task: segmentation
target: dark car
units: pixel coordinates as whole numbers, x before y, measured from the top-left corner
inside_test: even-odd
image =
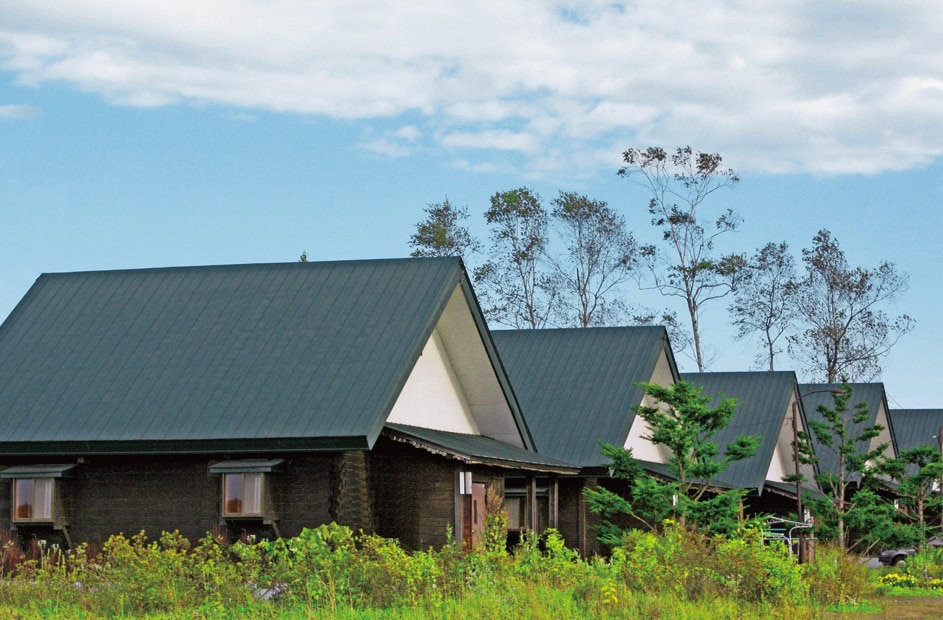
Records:
[[[916,552],[916,548],[911,547],[907,548],[888,549],[881,552],[878,557],[878,561],[882,564],[888,566],[904,566],[908,558],[914,556]],[[927,547],[936,548],[943,548],[943,539],[933,535],[927,542]]]
[[[908,558],[916,554],[916,548],[901,548],[899,549],[890,549],[882,551],[878,557],[878,561],[882,564],[888,566],[905,566]]]

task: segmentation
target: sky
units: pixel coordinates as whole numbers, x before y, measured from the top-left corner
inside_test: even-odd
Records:
[[[711,209],[735,208],[744,218],[740,231],[724,240],[725,250],[749,252],[769,241],[787,241],[797,254],[821,227],[833,231],[852,264],[871,268],[886,260],[910,275],[910,288],[889,312],[910,314],[918,323],[885,360],[883,378],[892,408],[943,408],[940,263],[943,226],[943,6],[934,1],[856,2],[561,2],[539,1],[418,2],[247,0],[30,3],[0,0],[0,320],[8,314],[41,273],[166,266],[294,261],[305,250],[312,261],[407,256],[408,240],[426,205],[446,198],[469,209],[473,233],[487,236],[481,216],[494,192],[527,185],[549,201],[561,190],[582,192],[619,210],[640,242],[658,239],[648,220],[645,191],[615,175],[626,147],[687,145],[718,154],[743,177],[737,187],[712,196]],[[714,355],[711,370],[749,370],[755,353],[752,343],[734,341],[723,301],[706,312],[704,336]]]

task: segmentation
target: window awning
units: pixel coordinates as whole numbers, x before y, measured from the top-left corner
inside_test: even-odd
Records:
[[[71,464],[42,464],[22,465],[9,467],[0,472],[0,478],[6,479],[17,478],[57,478],[66,477],[71,475],[71,470],[75,468],[78,464],[73,463]]]
[[[224,461],[209,465],[209,474],[215,474],[238,473],[270,473],[282,471],[285,463],[284,459],[246,459],[240,460]]]

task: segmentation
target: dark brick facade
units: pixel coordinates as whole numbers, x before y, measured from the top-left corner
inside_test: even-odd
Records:
[[[156,538],[160,532],[176,530],[193,541],[216,529],[238,536],[242,531],[274,536],[275,528],[255,520],[225,522],[221,517],[221,476],[209,474],[209,464],[226,458],[174,455],[164,456],[88,457],[71,472],[72,476],[57,480],[57,492],[72,541],[102,542],[115,533],[129,535],[145,530],[150,537]],[[267,497],[277,518],[277,532],[283,536],[297,535],[303,527],[313,527],[333,520],[329,509],[332,490],[332,467],[338,454],[289,454],[276,456],[287,461],[284,472],[266,475]],[[12,481],[4,480],[0,485],[0,509],[7,527],[12,525]],[[22,535],[58,538],[49,526],[18,526]],[[2,465],[22,464],[5,460]],[[52,458],[42,462],[56,462]]]
[[[304,528],[335,522],[400,540],[408,550],[444,546],[450,526],[460,540],[465,498],[457,495],[458,471],[471,471],[476,483],[483,483],[503,496],[504,476],[525,474],[500,468],[470,465],[382,436],[370,452],[263,454],[213,457],[192,455],[87,457],[71,471],[71,477],[57,479],[57,491],[72,542],[101,543],[114,534],[132,535],[144,529],[150,538],[157,538],[162,531],[176,530],[193,541],[216,529],[234,538],[244,533],[270,537],[296,535]],[[261,519],[226,520],[221,517],[222,489],[221,476],[208,473],[211,463],[248,458],[285,459],[284,467],[277,473],[266,474],[266,502],[276,519],[269,525]],[[12,526],[11,480],[0,481],[0,514],[7,527]],[[18,526],[21,536],[62,540],[50,526]],[[3,459],[0,466],[34,463],[76,462],[65,459]]]

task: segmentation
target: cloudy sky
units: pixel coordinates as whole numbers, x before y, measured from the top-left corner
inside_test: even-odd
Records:
[[[911,274],[911,287],[897,310],[915,315],[919,326],[890,357],[884,377],[890,396],[901,406],[943,407],[943,388],[935,378],[943,362],[938,269],[943,185],[943,10],[937,2],[577,2],[336,2],[286,1],[119,2],[90,0],[24,3],[0,0],[0,259],[0,317],[5,316],[41,272],[171,265],[294,260],[303,249],[316,259],[398,256],[408,253],[406,241],[425,204],[448,197],[479,216],[493,192],[528,184],[548,199],[564,188],[587,193],[620,208],[641,240],[649,234],[643,193],[613,175],[627,146],[684,145],[721,153],[744,179],[735,190],[716,198],[716,209],[731,205],[744,215],[744,228],[728,249],[748,251],[768,240],[787,240],[797,252],[822,226],[833,230],[854,263],[869,266],[888,259]],[[731,342],[721,307],[712,319],[715,370],[748,368],[750,345]]]

